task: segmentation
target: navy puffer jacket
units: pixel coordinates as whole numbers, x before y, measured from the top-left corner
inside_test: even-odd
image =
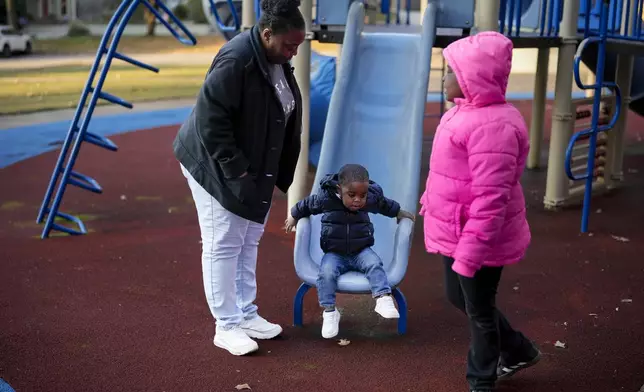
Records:
[[[298,202],[291,210],[291,214],[296,220],[313,215],[323,214],[321,221],[321,231],[320,246],[324,253],[335,253],[343,255],[354,255],[359,253],[363,250],[374,245],[374,228],[367,213],[378,213],[392,218],[397,216],[400,209],[399,203],[384,196],[382,188],[374,182],[370,181],[366,204],[364,208],[354,212],[346,208],[342,202],[338,187],[338,174],[331,174],[324,177],[320,183],[320,189],[316,195],[312,195]]]

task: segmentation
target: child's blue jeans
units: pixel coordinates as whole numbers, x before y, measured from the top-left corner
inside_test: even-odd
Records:
[[[326,253],[321,260],[319,275],[316,283],[318,294],[319,302],[321,306],[327,308],[335,306],[336,301],[337,281],[340,276],[346,272],[353,271],[364,273],[371,286],[371,291],[374,298],[391,293],[391,289],[389,285],[382,261],[378,255],[370,248],[366,248],[356,255],[342,255],[334,253]]]

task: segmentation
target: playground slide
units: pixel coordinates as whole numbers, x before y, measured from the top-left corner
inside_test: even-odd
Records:
[[[431,49],[434,43],[436,7],[432,5],[425,14],[422,34],[363,31],[364,9],[361,3],[351,5],[336,83],[332,94],[313,191],[318,192],[320,180],[325,174],[335,172],[346,163],[358,163],[368,168],[371,179],[382,186],[386,196],[399,202],[403,209],[413,212],[417,211],[418,201],[424,115],[431,59]],[[375,251],[381,256],[392,286],[398,285],[405,273],[413,223],[405,219],[398,225],[395,219],[373,214],[372,219],[375,229]],[[295,248],[295,270],[305,284],[314,285],[322,255],[319,245],[320,231],[320,215],[308,219],[303,219],[298,223]],[[347,273],[340,278],[338,283],[340,292],[369,292],[369,284],[364,276],[356,273]]]
[[[634,62],[633,73],[631,85],[631,94],[632,100],[629,107],[632,111],[644,117],[644,74],[634,71],[644,69],[644,57],[635,57]],[[606,82],[615,82],[615,74],[617,67],[617,55],[614,53],[607,53],[606,57],[604,78]],[[594,72],[597,67],[597,45],[589,45],[582,55],[582,60],[585,65]]]

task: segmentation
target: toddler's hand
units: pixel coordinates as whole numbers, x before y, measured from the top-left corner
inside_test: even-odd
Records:
[[[397,215],[397,220],[399,223],[401,219],[406,218],[411,219],[409,220],[415,221],[415,215],[409,212],[405,211],[401,209]]]
[[[284,229],[287,233],[288,233],[295,230],[292,229],[294,229],[297,223],[297,220],[291,216],[290,216],[286,219]]]

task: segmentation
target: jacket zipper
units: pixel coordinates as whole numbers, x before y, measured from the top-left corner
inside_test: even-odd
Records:
[[[349,254],[349,241],[350,227],[348,223],[347,226],[347,231],[346,242],[346,246],[347,252],[345,253]]]

